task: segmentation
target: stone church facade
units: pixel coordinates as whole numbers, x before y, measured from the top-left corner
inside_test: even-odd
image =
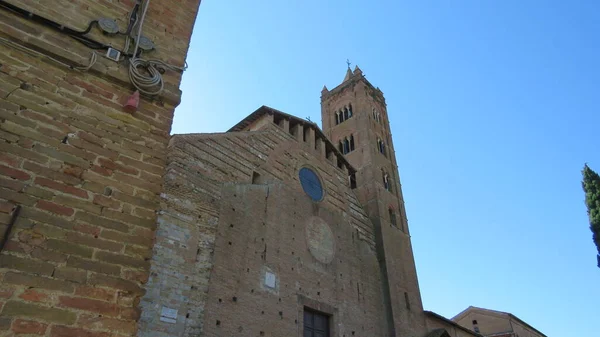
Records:
[[[30,2],[0,0],[0,319],[0,336],[34,335],[58,337],[181,336],[466,336],[477,335],[438,315],[423,311],[385,101],[381,91],[368,82],[359,68],[348,70],[342,83],[332,90],[322,89],[322,131],[315,123],[263,106],[224,133],[169,135],[175,107],[179,104],[181,72],[176,69],[183,66],[200,0],[92,1],[59,0]],[[151,90],[132,74],[131,60],[150,58],[171,64],[153,78],[157,95],[142,95],[138,106],[131,81],[137,81],[139,90]],[[143,50],[118,47],[133,26],[144,34]]]

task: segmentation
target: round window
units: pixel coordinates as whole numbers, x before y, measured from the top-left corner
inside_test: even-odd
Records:
[[[306,194],[310,196],[314,201],[321,201],[323,197],[323,189],[320,181],[316,173],[312,169],[308,168],[302,168],[299,172],[299,177],[302,187]]]

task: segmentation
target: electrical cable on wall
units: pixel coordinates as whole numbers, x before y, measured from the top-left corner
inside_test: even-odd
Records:
[[[175,66],[159,60],[147,60],[140,57],[141,53],[154,48],[153,42],[142,36],[142,28],[151,0],[137,0],[129,16],[128,26],[125,32],[120,32],[114,20],[104,18],[90,22],[85,30],[78,31],[8,3],[4,0],[0,0],[0,8],[16,14],[26,19],[42,24],[69,36],[73,39],[93,50],[87,66],[75,66],[69,65],[48,55],[4,38],[0,38],[0,43],[30,54],[40,56],[72,69],[82,71],[90,70],[96,62],[99,54],[95,50],[108,50],[105,57],[117,62],[128,59],[129,63],[128,69],[130,81],[141,93],[152,96],[160,94],[164,88],[164,81],[161,75],[167,70],[182,72],[186,70],[187,66],[181,67]],[[122,51],[86,36],[95,25],[110,35],[125,35],[125,43]],[[137,27],[137,33],[135,37],[135,46],[133,53],[129,53],[132,38],[131,33]],[[138,15],[141,9],[142,14]]]

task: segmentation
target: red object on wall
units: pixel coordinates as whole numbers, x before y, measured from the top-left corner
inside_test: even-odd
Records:
[[[126,104],[124,106],[124,110],[129,113],[134,113],[132,112],[138,111],[137,110],[139,103],[139,91],[136,90],[127,100]]]

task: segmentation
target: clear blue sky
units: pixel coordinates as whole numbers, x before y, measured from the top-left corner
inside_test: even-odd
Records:
[[[320,91],[325,83],[331,89],[343,80],[347,58],[360,66],[370,81],[382,89],[386,97],[411,232],[424,307],[450,318],[470,305],[511,312],[551,337],[598,336],[600,281],[580,180],[584,162],[600,171],[600,1],[537,1],[497,0],[445,1],[269,0],[205,0],[201,5],[188,58],[189,68],[182,83],[183,102],[176,111],[172,133],[223,132],[263,104],[320,122]]]

